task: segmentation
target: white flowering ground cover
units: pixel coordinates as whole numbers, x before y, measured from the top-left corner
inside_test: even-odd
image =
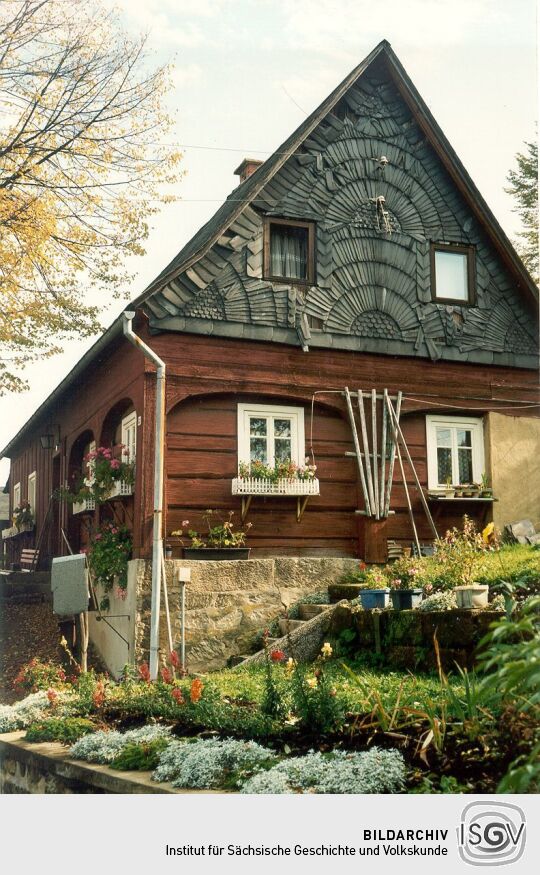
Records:
[[[26,728],[34,722],[41,720],[46,716],[66,717],[70,715],[71,711],[69,707],[69,697],[61,694],[57,694],[55,706],[53,711],[46,691],[38,691],[11,705],[0,705],[0,733],[6,733]]]
[[[249,794],[286,794],[290,793],[349,794],[396,793],[404,788],[406,773],[405,761],[398,750],[383,750],[375,747],[366,751],[358,752],[336,751],[330,754],[311,752],[304,756],[285,759],[269,770],[256,774],[243,785],[241,792]]]
[[[252,741],[241,741],[228,738],[224,740],[216,739],[204,739],[191,742],[177,741],[168,746],[161,754],[159,764],[152,776],[156,782],[169,781],[176,787],[207,789],[220,787],[230,775],[234,774],[239,782],[248,778],[254,772],[272,762],[278,762],[274,752]]]
[[[69,751],[70,757],[95,763],[108,764],[118,757],[129,744],[136,744],[149,743],[159,739],[169,738],[171,727],[152,724],[122,733],[114,730],[108,731],[101,730],[84,736],[71,747]]]

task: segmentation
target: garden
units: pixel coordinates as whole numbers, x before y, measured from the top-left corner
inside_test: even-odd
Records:
[[[373,609],[362,608],[362,592],[420,590],[421,600],[403,615],[433,611],[450,616],[458,609],[457,590],[480,587],[480,603],[464,610],[490,611],[494,618],[476,649],[473,669],[443,665],[437,632],[432,639],[434,671],[395,670],[385,662],[384,653],[360,651],[350,633],[329,634],[312,663],[301,662],[291,632],[274,642],[272,627],[261,631],[262,652],[257,661],[204,675],[184,676],[175,650],[163,659],[159,679],[151,683],[148,665],[127,666],[120,681],[92,671],[82,674],[66,645],[64,665],[33,660],[21,669],[15,683],[22,698],[13,705],[0,706],[0,733],[24,729],[27,742],[58,741],[66,746],[66,756],[120,770],[150,771],[154,782],[170,782],[174,787],[254,793],[531,793],[540,790],[540,549],[527,545],[500,545],[491,526],[480,535],[466,519],[462,530],[449,532],[430,557],[403,557],[383,568],[360,567],[340,583],[353,611],[369,613],[399,611],[399,604]],[[325,592],[313,595],[312,602],[330,600]],[[287,612],[292,621],[296,607]]]

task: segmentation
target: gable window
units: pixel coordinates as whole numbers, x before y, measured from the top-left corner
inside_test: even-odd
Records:
[[[305,460],[304,415],[303,407],[280,407],[268,405],[246,404],[238,404],[238,448],[239,462],[248,463],[259,461],[271,467],[281,462],[291,461],[298,465],[303,465]]]
[[[462,304],[474,304],[475,298],[475,251],[473,247],[453,244],[432,243],[431,248],[431,280],[432,296],[434,300]]]
[[[28,502],[33,515],[35,516],[36,506],[36,491],[37,475],[35,471],[28,476],[27,493]]]
[[[455,485],[479,483],[484,469],[483,419],[475,418],[436,416],[426,416],[427,453],[428,463],[428,486],[435,489],[443,487],[448,483]]]
[[[305,283],[313,283],[315,279],[314,260],[314,224],[311,222],[265,219],[264,252],[264,275],[269,278],[288,280]]]

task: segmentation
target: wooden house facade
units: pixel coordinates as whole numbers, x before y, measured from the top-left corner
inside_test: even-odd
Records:
[[[482,522],[511,520],[515,515],[539,517],[540,473],[531,469],[516,498],[514,490],[526,461],[516,449],[523,434],[538,447],[540,439],[538,364],[538,293],[535,285],[387,42],[382,42],[264,164],[246,160],[238,170],[242,180],[226,202],[136,301],[134,329],[166,364],[165,538],[183,525],[202,530],[204,509],[233,510],[252,524],[248,540],[254,555],[372,556],[382,538],[410,544],[412,536],[407,494],[396,462],[388,519],[369,518],[345,393],[364,392],[368,411],[374,391],[380,424],[384,391],[401,401],[401,429],[423,492],[441,490],[446,482],[461,485],[488,477],[498,501],[457,498],[432,502],[431,510],[439,531],[458,523],[465,512]],[[11,459],[10,506],[31,497],[37,526],[8,540],[12,561],[20,549],[40,541],[43,564],[71,547],[80,550],[103,517],[125,522],[133,531],[135,557],[150,557],[153,497],[155,369],[123,336],[121,318],[97,342],[2,452]],[[77,509],[49,497],[82,470],[84,456],[92,446],[111,446],[128,440],[137,466],[134,489],[95,509]],[[293,491],[249,497],[232,493],[241,466],[286,461],[316,466],[317,491],[301,498]],[[404,463],[405,478],[420,539],[432,538],[410,464]],[[386,446],[376,449],[371,438],[371,455],[388,465]]]

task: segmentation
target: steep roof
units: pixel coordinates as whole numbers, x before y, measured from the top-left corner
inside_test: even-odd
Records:
[[[139,306],[171,280],[191,267],[213,246],[223,233],[266,186],[353,85],[379,59],[384,59],[394,82],[430,143],[467,201],[471,210],[482,225],[508,268],[532,301],[538,302],[538,289],[505,233],[410,78],[387,40],[382,40],[366,57],[331,93],[251,176],[236,188],[216,212],[134,302],[132,306]]]

